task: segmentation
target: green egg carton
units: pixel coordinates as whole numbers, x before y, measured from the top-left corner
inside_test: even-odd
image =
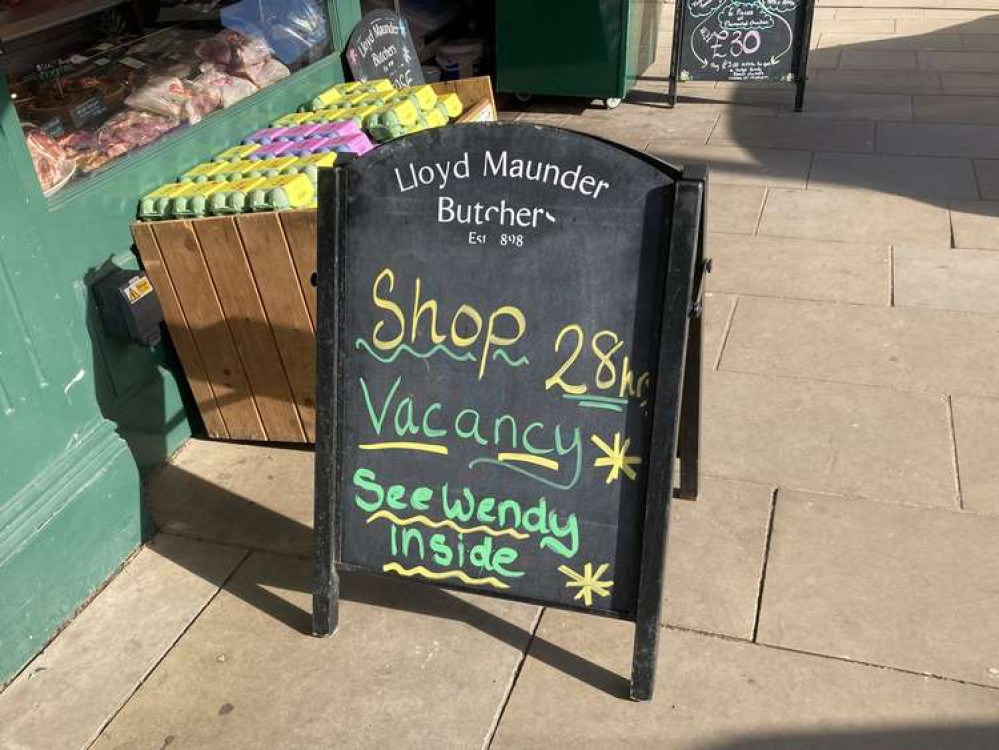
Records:
[[[208,203],[208,212],[214,215],[228,215],[240,213],[249,209],[248,200],[248,194],[267,180],[262,177],[252,177],[219,184],[222,186],[210,196]]]

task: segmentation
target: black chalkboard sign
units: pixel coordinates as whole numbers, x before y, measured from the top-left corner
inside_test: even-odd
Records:
[[[745,82],[760,81],[785,82],[796,86],[795,109],[801,111],[803,100],[814,0],[677,0],[674,21],[674,42],[669,85],[669,102],[675,104],[677,82],[698,81],[724,81]]]
[[[360,81],[388,78],[397,89],[413,85],[422,85],[424,81],[421,66],[404,18],[394,12],[386,10],[376,10],[365,15],[351,33],[346,52],[347,60],[354,79]]]
[[[662,559],[685,361],[693,369],[686,392],[696,394],[699,353],[699,318],[689,334],[705,180],[687,178],[661,162],[589,136],[524,124],[477,124],[439,129],[397,140],[365,158],[321,176],[319,231],[319,425],[317,446],[315,630],[325,634],[335,628],[336,570],[363,571],[637,621],[635,697],[650,698],[661,594]],[[696,493],[697,398],[687,398],[682,486]]]

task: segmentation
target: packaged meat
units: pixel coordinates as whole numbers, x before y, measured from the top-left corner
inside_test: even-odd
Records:
[[[183,119],[192,124],[196,124],[207,114],[218,109],[222,106],[222,94],[220,89],[216,87],[203,87],[185,81],[185,87],[191,96],[182,106]]]
[[[212,66],[193,80],[193,84],[205,88],[214,88],[218,90],[221,98],[221,106],[226,108],[251,95],[258,90],[257,86],[247,79],[231,75]]]
[[[125,104],[131,108],[174,119],[181,119],[184,105],[191,96],[190,91],[179,78],[171,76],[152,76],[145,84],[125,99]]]
[[[180,120],[133,110],[125,110],[109,119],[97,132],[98,144],[111,159],[154,141],[180,124]]]
[[[233,73],[246,78],[260,88],[264,88],[290,75],[290,71],[284,64],[273,58],[269,58],[257,64],[233,69]]]
[[[76,167],[75,163],[53,137],[33,125],[25,124],[23,128],[24,135],[34,167],[44,194],[48,196],[62,188],[72,176]]]

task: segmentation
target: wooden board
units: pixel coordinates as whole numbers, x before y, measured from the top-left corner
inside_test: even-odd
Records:
[[[218,221],[192,222],[242,364],[268,439],[305,441],[306,437],[277,347],[233,218],[225,217]]]
[[[315,441],[315,333],[299,280],[298,274],[277,213],[269,212],[252,215],[243,215],[237,225],[271,328],[273,335],[285,369],[307,440]]]
[[[316,309],[317,291],[315,275],[316,271],[316,253],[317,231],[315,210],[284,211],[278,214],[285,234],[305,301],[308,308],[311,322],[314,330],[316,323]]]
[[[150,224],[138,223],[133,225],[133,235],[144,267],[158,294],[163,310],[166,324],[209,436],[215,438],[230,438],[203,361],[195,343],[190,327],[165,264]]]
[[[180,221],[154,225],[153,230],[179,299],[213,388],[220,410],[231,433],[249,435],[258,440],[266,437],[244,370],[219,302],[195,234],[189,222]]]

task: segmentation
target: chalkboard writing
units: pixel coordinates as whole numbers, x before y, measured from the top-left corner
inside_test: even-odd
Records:
[[[380,574],[636,620],[641,599],[660,601],[660,592],[642,596],[642,556],[662,549],[663,528],[652,546],[643,537],[650,503],[653,517],[666,511],[672,465],[651,448],[655,439],[671,457],[677,412],[663,407],[670,389],[661,377],[664,293],[670,261],[686,258],[688,283],[692,272],[693,243],[675,257],[668,254],[678,173],[665,165],[580,134],[525,125],[481,124],[434,130],[395,142],[335,173],[339,207],[327,211],[328,183],[322,185],[320,224],[319,438],[316,499],[318,554],[336,543],[338,568]],[[686,330],[688,290],[676,295],[680,333]],[[683,342],[666,369],[682,381]]]
[[[801,0],[757,0],[747,3],[730,0],[681,0],[690,21],[683,42],[679,80],[781,80],[793,82],[795,77],[792,67],[795,38],[796,14],[800,12]]]
[[[94,122],[105,118],[108,112],[106,104],[104,100],[101,96],[93,96],[72,108],[69,113],[70,118],[74,126],[78,127],[82,127]]]
[[[351,33],[346,53],[349,66],[355,80],[364,81],[386,77],[398,88],[414,85],[422,85],[424,80],[419,60],[405,20],[394,12],[383,10],[377,10],[366,14]]]
[[[803,96],[803,87],[809,41],[813,0],[679,0],[676,6],[675,37],[679,42],[675,48],[671,73],[670,100],[675,101],[675,83],[700,80],[719,81],[781,81],[799,85],[798,100]]]

